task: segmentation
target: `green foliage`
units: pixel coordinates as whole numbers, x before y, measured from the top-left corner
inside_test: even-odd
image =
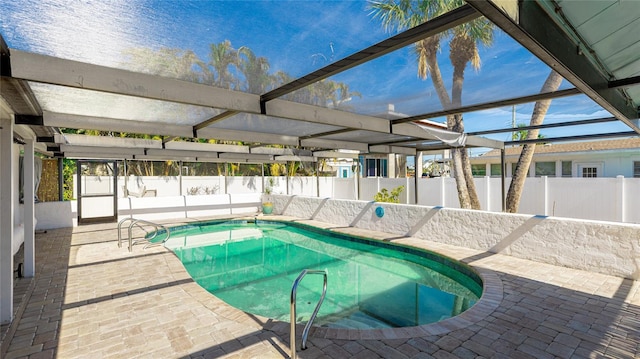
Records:
[[[69,159],[63,159],[63,201],[74,200],[73,193],[73,177],[76,173],[76,161]]]
[[[399,199],[399,195],[403,192],[404,188],[404,186],[399,186],[393,189],[392,189],[390,193],[389,192],[386,188],[384,188],[374,196],[374,201],[378,202],[399,203],[400,203]]]

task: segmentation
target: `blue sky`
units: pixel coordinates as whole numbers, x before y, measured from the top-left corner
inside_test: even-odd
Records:
[[[247,46],[257,55],[268,58],[273,72],[283,70],[295,77],[304,75],[331,62],[345,57],[392,35],[383,31],[378,20],[370,17],[366,1],[185,1],[119,0],[97,1],[47,0],[0,0],[0,30],[10,47],[108,66],[121,66],[124,51],[132,48],[143,47],[155,49],[169,47],[195,51],[202,60],[207,58],[210,44],[230,40],[234,47]],[[412,115],[435,111],[441,108],[430,79],[423,81],[416,76],[416,57],[408,47],[335,76],[333,80],[347,83],[353,91],[359,91],[363,97],[352,99],[352,105],[358,112],[374,114],[383,112],[389,104],[395,104],[395,111]],[[546,66],[503,33],[496,31],[494,46],[480,48],[482,67],[478,72],[467,67],[463,95],[463,104],[470,104],[537,93],[550,70]],[[583,96],[553,100],[546,122],[553,122],[610,116],[591,100]],[[467,132],[506,127],[511,124],[511,107],[464,115]],[[586,127],[543,131],[547,138],[596,131],[603,132],[628,131],[627,126],[606,124]],[[450,87],[452,70],[448,58],[448,48],[445,42],[439,55],[441,69],[446,82]],[[516,106],[516,123],[528,123],[534,104]],[[508,135],[500,134],[492,137],[504,141]],[[561,88],[572,87],[565,81]]]

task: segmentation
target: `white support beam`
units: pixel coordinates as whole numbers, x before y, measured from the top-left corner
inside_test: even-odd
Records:
[[[252,154],[230,153],[220,153],[218,158],[230,160],[228,162],[233,162],[237,160],[255,161],[259,162],[264,161],[273,161],[274,159],[272,155],[258,154]]]
[[[250,149],[250,153],[255,154],[259,154],[280,155],[295,155],[293,149],[287,148],[262,147],[261,147],[254,147]]]
[[[15,193],[14,189],[13,148],[13,120],[2,111],[2,117],[0,117],[0,213],[3,213],[0,217],[0,324],[7,324],[11,322],[13,318],[13,277],[14,273],[13,248],[13,233],[14,211]]]
[[[94,147],[100,148],[105,147],[111,147],[121,149],[135,148],[139,149],[154,148],[162,149],[162,141],[149,139],[127,138],[100,136],[96,136],[72,134],[55,134],[56,143],[81,146]]]
[[[24,152],[24,188],[23,186],[24,196],[23,198],[24,202],[24,254],[23,258],[24,272],[24,277],[34,277],[35,273],[35,200],[35,162],[34,139],[25,139]]]
[[[32,81],[105,92],[187,104],[256,113],[260,113],[259,96],[238,91],[232,91],[220,88],[174,79],[74,61],[11,49],[11,65],[12,77]]]
[[[413,148],[395,146],[385,145],[375,145],[373,146],[369,146],[369,152],[374,153],[396,154],[411,155],[415,155],[417,151]]]
[[[13,78],[70,87],[138,97],[249,113],[260,114],[260,96],[239,91],[235,91],[174,79],[64,59],[12,49],[11,50],[11,68]],[[390,133],[389,122],[384,119],[282,100],[275,99],[268,102],[266,108],[268,115],[296,120]]]
[[[323,158],[346,158],[357,159],[359,156],[359,152],[353,152],[333,151],[314,151],[312,156]]]
[[[138,160],[161,161],[165,161],[170,160],[179,161],[192,162],[196,162],[197,158],[194,156],[179,156],[159,155],[134,155],[134,160]]]
[[[368,152],[368,144],[366,143],[352,142],[348,141],[334,140],[318,138],[314,138],[310,139],[307,139],[300,141],[300,145],[304,147],[312,147],[328,149],[341,149],[354,150],[359,151],[364,153]]]
[[[249,153],[250,151],[248,146],[238,145],[220,144],[216,144],[193,142],[175,141],[165,143],[165,149],[178,150],[183,150],[203,152],[226,152],[245,153]]]
[[[63,157],[70,159],[95,159],[116,160],[133,160],[136,155],[128,154],[107,154],[93,153],[75,152],[65,152]]]
[[[169,158],[182,158],[180,157],[189,158],[218,158],[218,152],[197,151],[181,150],[159,149],[150,149],[146,151],[146,155],[157,157],[167,156]]]
[[[198,138],[202,138],[223,140],[227,140],[258,143],[271,144],[291,145],[295,146],[298,145],[298,137],[276,134],[256,132],[222,129],[209,127],[197,131]]]
[[[274,160],[279,161],[291,161],[310,162],[317,162],[317,158],[316,157],[308,156],[301,156],[287,155],[284,155],[280,156],[275,156]]]
[[[316,106],[304,104],[279,99],[275,99],[266,103],[266,109],[267,115],[286,118],[304,120],[302,121],[345,127],[356,129],[368,130],[377,132],[390,133],[389,121],[378,117],[368,116]]]
[[[145,154],[145,149],[143,148],[110,147],[105,143],[102,147],[96,146],[85,146],[63,145],[65,144],[60,145],[60,151],[66,154],[69,153],[81,153],[91,155],[106,155],[118,157],[116,156],[120,155],[124,156],[129,155],[141,155]]]
[[[193,131],[191,126],[184,126],[169,124],[165,124],[159,125],[158,123],[97,117],[57,113],[45,111],[43,114],[43,122],[45,126],[59,127],[79,129],[88,129],[104,131],[122,132],[144,134],[149,134],[169,136],[189,137],[193,137]]]

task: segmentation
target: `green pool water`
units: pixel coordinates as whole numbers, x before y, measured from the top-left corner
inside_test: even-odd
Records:
[[[285,321],[290,319],[290,295],[293,282],[304,268],[326,270],[328,274],[327,295],[314,324],[331,327],[358,329],[413,326],[431,323],[457,315],[471,307],[481,295],[482,285],[478,276],[465,266],[433,253],[366,239],[337,235],[298,225],[259,221],[255,223],[235,222],[207,223],[173,228],[169,239],[165,245],[174,251],[195,281],[210,292],[234,307],[254,314]],[[297,312],[299,321],[307,321],[322,293],[322,275],[306,275],[297,291]]]

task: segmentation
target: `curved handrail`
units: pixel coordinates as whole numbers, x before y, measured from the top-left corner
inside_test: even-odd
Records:
[[[128,217],[130,218],[125,218],[118,222],[118,247],[119,247],[123,246],[121,244],[122,236],[121,234],[122,226],[125,222],[130,221],[134,221],[135,219],[136,218],[132,218]]]
[[[133,244],[140,242],[148,242],[143,248],[144,249],[151,245],[164,244],[170,237],[170,230],[166,226],[152,222],[140,219],[128,218],[124,218],[118,225],[118,244],[121,248],[121,228],[122,224],[129,220],[132,221],[128,228],[128,233],[129,251],[132,251]],[[147,233],[144,239],[134,241],[133,238],[132,230],[134,226],[137,226]],[[159,229],[163,229],[166,233],[166,237],[160,242],[155,243],[151,242],[159,233]],[[149,237],[150,232],[147,232],[141,224],[149,225],[154,227],[153,235]]]
[[[314,270],[304,269],[293,283],[291,294],[291,299],[290,303],[291,311],[290,348],[291,346],[291,359],[296,359],[296,347],[295,343],[296,327],[296,298],[297,288],[302,279],[308,274],[323,274],[324,280],[322,294],[309,320],[303,329],[302,338],[301,349],[305,350],[309,330],[313,322],[316,317],[326,295],[327,283],[327,274],[326,270]]]

